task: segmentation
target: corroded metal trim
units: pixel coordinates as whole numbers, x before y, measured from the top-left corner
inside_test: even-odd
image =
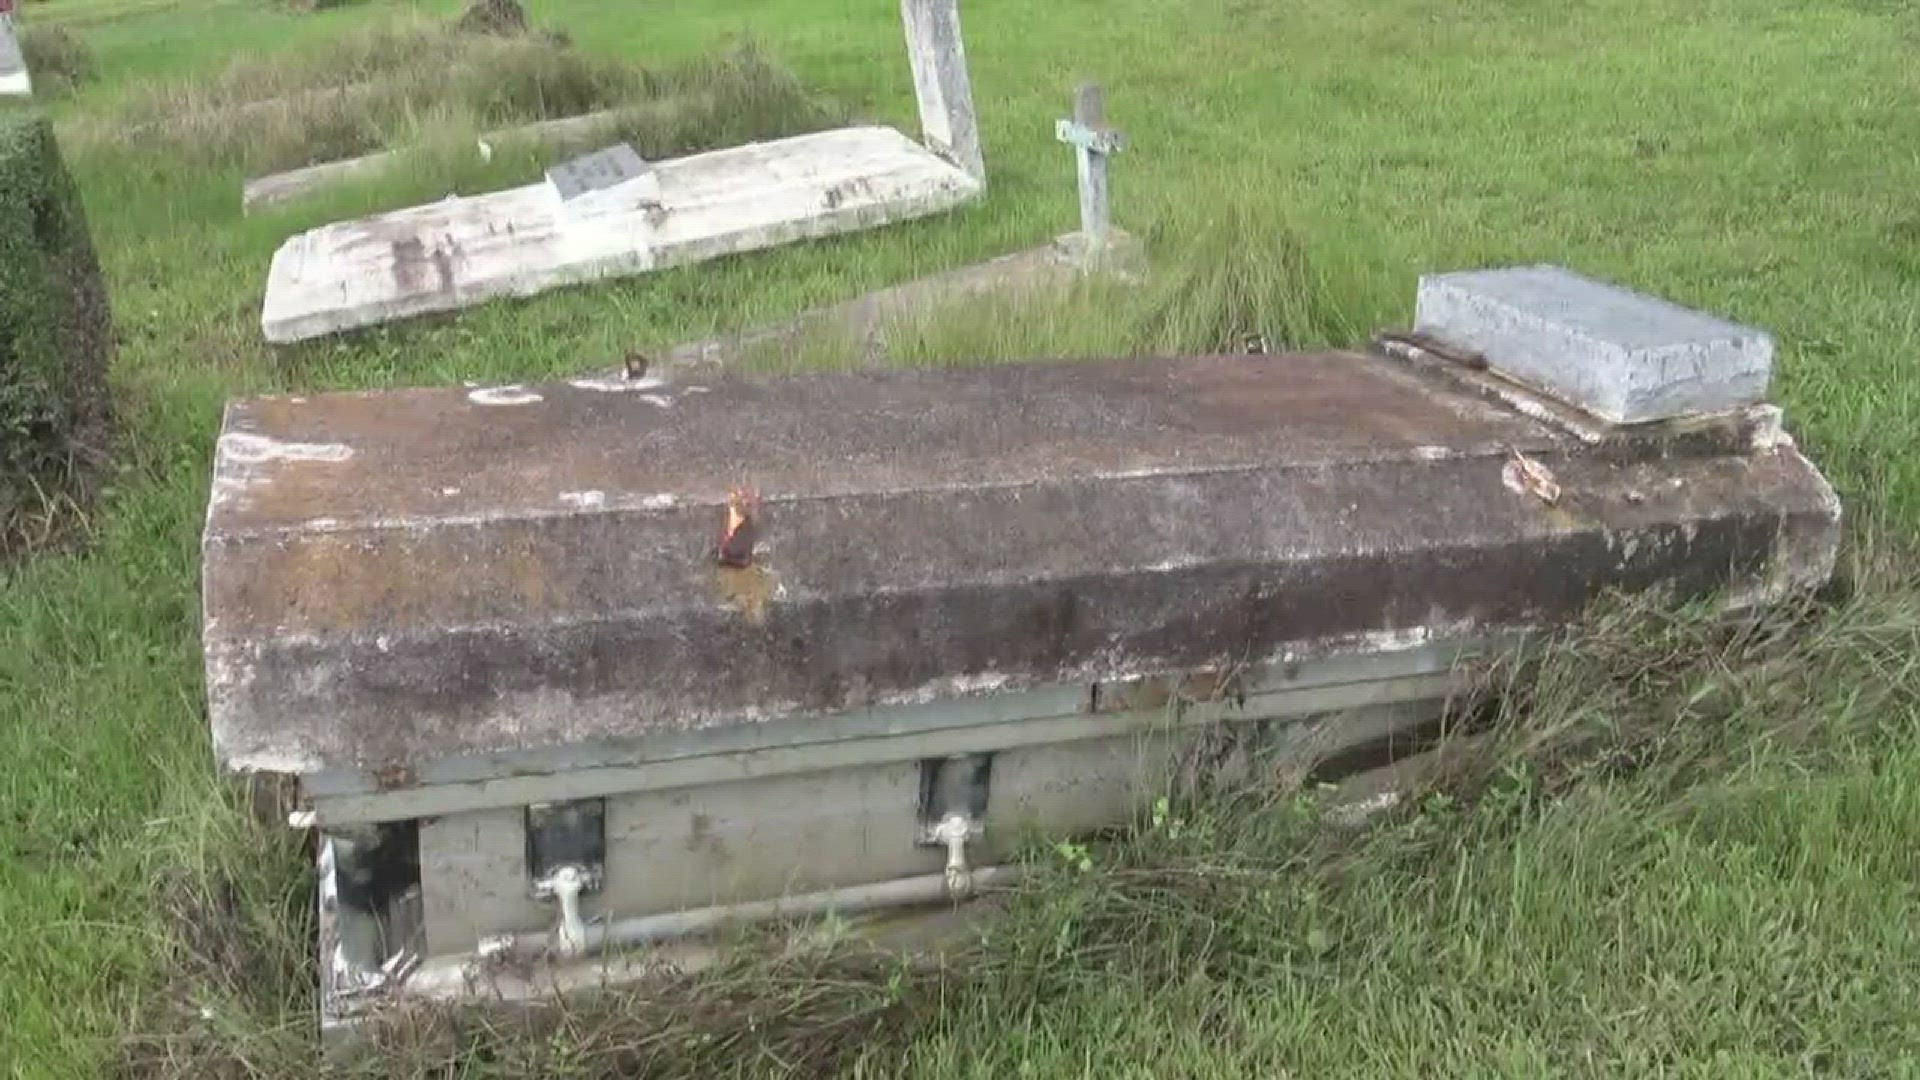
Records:
[[[410,786],[381,791],[365,778],[336,777],[324,795],[310,791],[313,822],[323,827],[414,818],[488,808],[619,795],[870,764],[1081,741],[1147,730],[1169,723],[1179,726],[1293,717],[1402,701],[1444,698],[1462,688],[1459,661],[1486,648],[1472,640],[1378,655],[1268,665],[1241,675],[1211,672],[1000,694],[906,710],[850,714],[767,728],[720,729],[713,736],[732,735],[732,749],[690,737],[681,740],[678,754],[599,756],[587,749],[534,761],[506,757],[464,762],[457,768],[429,766]]]

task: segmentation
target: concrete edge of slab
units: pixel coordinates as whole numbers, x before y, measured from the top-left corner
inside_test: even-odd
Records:
[[[1459,770],[1488,760],[1496,745],[1490,733],[1448,735],[1433,747],[1368,770],[1347,776],[1328,786],[1324,800],[1323,820],[1331,826],[1352,829],[1364,827]]]
[[[243,213],[316,194],[326,188],[374,174],[405,159],[406,149],[389,149],[256,177],[244,181],[242,191]],[[597,112],[543,121],[484,133],[475,148],[476,157],[486,158],[492,145],[527,140],[549,146],[584,141],[610,133],[625,114],[625,110],[605,110]]]
[[[1011,296],[1027,290],[1066,288],[1085,282],[1134,287],[1145,285],[1149,276],[1145,244],[1117,229],[1111,236],[1106,257],[1088,260],[1079,233],[1068,234],[1048,243],[951,270],[940,271],[901,284],[877,289],[849,300],[810,309],[788,319],[674,345],[659,358],[665,373],[694,372],[739,365],[765,349],[793,353],[817,337],[843,338],[857,365],[876,366],[886,358],[890,345],[889,331],[915,318],[938,312],[942,307],[982,295]]]
[[[984,724],[885,734],[805,745],[760,747],[677,759],[579,768],[560,773],[525,774],[353,795],[314,797],[311,820],[322,827],[407,819],[553,799],[575,800],[638,792],[698,787],[750,775],[764,778],[908,758],[942,757],[983,749],[1001,750],[1130,734],[1167,725],[1164,706],[1116,712],[1041,716]],[[1202,702],[1185,709],[1175,727],[1183,729],[1231,721],[1282,719],[1393,703],[1449,697],[1466,689],[1449,661],[1429,673],[1249,693],[1238,702]]]
[[[30,96],[32,92],[30,75],[18,37],[19,30],[10,13],[0,13],[0,96]]]

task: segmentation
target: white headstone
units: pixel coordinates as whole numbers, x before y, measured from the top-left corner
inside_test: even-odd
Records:
[[[900,0],[924,141],[928,147],[984,183],[985,170],[961,33],[958,0]]]

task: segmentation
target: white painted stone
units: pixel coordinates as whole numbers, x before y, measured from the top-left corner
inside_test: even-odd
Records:
[[[543,400],[541,395],[516,384],[504,386],[472,389],[468,394],[468,399],[476,405],[489,406],[514,406],[538,403]]]
[[[1728,411],[1762,402],[1768,389],[1774,345],[1765,332],[1600,282],[1558,267],[1538,266],[1424,276],[1419,283],[1415,332],[1482,355],[1493,370],[1567,401],[1612,423],[1633,423]]]
[[[958,0],[900,0],[923,137],[929,148],[962,168],[984,185],[985,179],[984,157],[979,137],[961,31]]]
[[[32,92],[30,76],[16,36],[16,28],[10,18],[0,16],[0,96],[28,96]]]
[[[915,218],[955,207],[981,195],[983,183],[894,130],[882,126],[827,131],[658,162],[660,207],[580,221],[555,213],[555,192],[546,182],[467,199],[456,198],[365,219],[336,223],[293,237],[275,254],[269,274],[261,324],[269,342],[292,342],[416,315],[459,309],[497,297],[531,295],[556,287],[633,274]]]

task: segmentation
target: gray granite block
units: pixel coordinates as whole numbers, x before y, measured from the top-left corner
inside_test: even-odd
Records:
[[[1768,390],[1774,347],[1772,338],[1764,332],[1547,265],[1429,275],[1420,279],[1415,321],[1415,332],[1482,355],[1492,369],[1616,423],[1633,423],[1726,411],[1763,401]]]

